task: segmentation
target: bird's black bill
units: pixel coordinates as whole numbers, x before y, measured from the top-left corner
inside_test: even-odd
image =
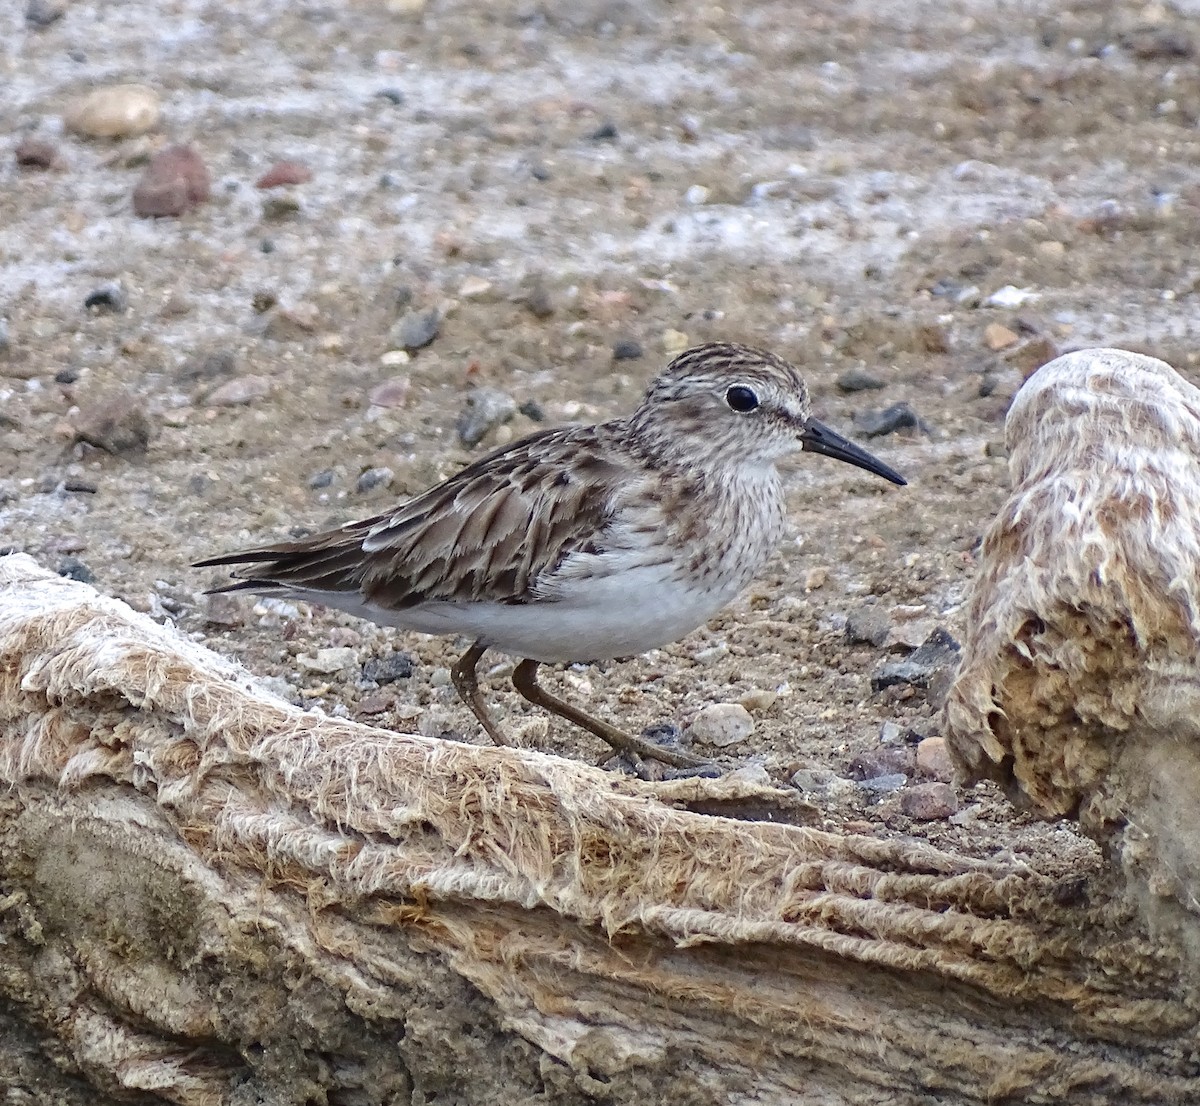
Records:
[[[868,452],[815,419],[809,418],[800,437],[805,450],[819,453],[851,464],[880,476],[898,485],[906,485],[907,481],[893,469]]]

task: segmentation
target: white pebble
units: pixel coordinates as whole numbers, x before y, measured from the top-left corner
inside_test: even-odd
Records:
[[[330,647],[318,649],[314,655],[299,655],[296,659],[298,666],[309,671],[324,674],[333,674],[355,666],[357,656],[356,651],[349,647]]]
[[[745,739],[752,734],[754,726],[753,718],[744,706],[734,703],[718,703],[703,708],[692,721],[690,730],[694,740],[722,748],[727,747]]]
[[[984,300],[984,307],[1015,308],[1040,298],[1040,293],[1028,288],[1018,288],[1012,285],[1005,285]]]
[[[64,123],[67,129],[85,137],[104,138],[126,137],[146,133],[157,124],[160,114],[160,103],[158,95],[152,88],[138,84],[119,84],[94,90],[72,101],[64,113]]]

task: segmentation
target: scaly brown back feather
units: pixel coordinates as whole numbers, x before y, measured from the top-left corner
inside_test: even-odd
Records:
[[[620,436],[620,422],[588,426],[550,428],[480,458],[450,478],[388,512],[306,538],[237,552],[198,562],[198,567],[241,564],[240,582],[225,590],[264,590],[277,587],[329,592],[358,592],[366,600],[386,608],[400,609],[431,600],[522,602],[530,599],[537,580],[570,554],[586,548],[597,552],[610,516],[612,489],[622,486],[622,454],[607,445]]]

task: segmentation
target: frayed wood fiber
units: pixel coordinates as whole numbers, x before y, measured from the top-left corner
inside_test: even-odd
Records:
[[[1183,732],[1200,724],[1200,515],[1200,392],[1163,361],[1118,350],[1090,350],[1064,355],[1040,369],[1019,392],[1005,424],[1013,490],[985,537],[968,617],[970,632],[947,710],[952,747],[975,776],[996,776],[1048,814],[1073,814],[1107,769],[1124,734],[1143,725],[1175,724]]]
[[[1162,360],[1119,350],[1097,348],[1064,355],[1037,370],[1016,396],[1005,425],[1013,489],[982,543],[961,668],[946,704],[947,737],[969,778],[994,777],[1016,798],[1048,816],[1077,816],[1087,831],[1107,844],[1149,897],[1169,897],[1195,914],[1200,893],[1200,843],[1193,815],[1200,782],[1200,391]]]
[[[1064,890],[1025,866],[958,858],[913,841],[842,837],[806,828],[693,814],[688,803],[772,796],[772,791],[735,779],[642,783],[537,752],[467,745],[384,731],[301,711],[263,691],[243,670],[86,586],[56,577],[20,555],[0,558],[0,779],[10,791],[0,807],[0,877],[15,891],[0,907],[12,967],[0,985],[88,1079],[114,1093],[145,1087],[164,1102],[226,1103],[243,1083],[286,1099],[355,1083],[357,1101],[386,1101],[437,1073],[472,1071],[471,1034],[490,1034],[472,1102],[506,1101],[535,1054],[561,1074],[561,1102],[599,1093],[614,1101],[876,1102],[899,1087],[938,1087],[944,1102],[1098,1101],[1088,1088],[1110,1086],[1123,1102],[1188,1102],[1200,1095],[1200,1081],[1174,1059],[1196,1019],[1174,992],[1174,955],[1145,943],[1133,917]],[[458,1036],[442,1023],[465,1003],[479,1006]],[[1046,1042],[1047,1026],[1069,1035],[1069,1050]],[[441,1024],[435,1047],[415,1026]]]

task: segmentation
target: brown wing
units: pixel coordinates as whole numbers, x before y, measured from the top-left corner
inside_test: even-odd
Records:
[[[551,428],[481,458],[453,476],[390,512],[296,541],[229,554],[197,563],[198,567],[229,564],[245,565],[235,574],[244,581],[232,588],[249,590],[271,586],[329,592],[357,592],[381,606],[400,608],[435,599],[519,602],[528,597],[538,578],[575,550],[598,547],[611,510],[611,499],[626,473],[617,453],[606,448],[615,428],[613,423],[592,427]]]

